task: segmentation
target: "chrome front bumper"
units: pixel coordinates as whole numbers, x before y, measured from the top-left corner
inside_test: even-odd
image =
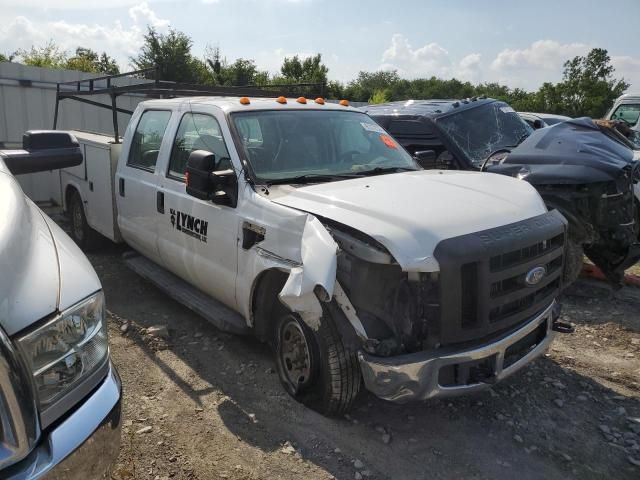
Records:
[[[30,480],[34,479],[63,480],[110,479],[110,471],[118,456],[120,444],[121,418],[121,381],[114,367],[110,362],[108,374],[100,385],[80,406],[42,438],[40,444],[24,459],[15,465],[0,472],[0,478],[10,480]]]
[[[380,398],[400,403],[413,400],[420,400],[466,394],[483,390],[511,375],[547,350],[555,334],[552,330],[555,301],[541,313],[517,330],[509,332],[485,344],[463,350],[441,349],[385,358],[373,356],[363,352],[358,353],[362,373],[366,388]],[[440,380],[442,368],[459,369],[477,368],[480,364],[484,370],[492,370],[481,380],[455,385],[441,385]],[[524,351],[519,358],[514,352],[524,345]],[[527,349],[528,339],[532,339],[531,344]]]

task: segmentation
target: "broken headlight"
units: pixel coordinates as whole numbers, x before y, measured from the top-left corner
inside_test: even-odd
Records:
[[[108,353],[107,329],[105,320],[104,297],[103,292],[98,292],[63,312],[42,326],[18,339],[17,344],[32,374],[43,425],[54,420],[47,415],[47,410],[51,408],[56,411],[56,418],[66,411],[63,405],[56,405],[64,398],[96,373],[105,363]],[[67,408],[77,402],[81,398],[70,398]]]

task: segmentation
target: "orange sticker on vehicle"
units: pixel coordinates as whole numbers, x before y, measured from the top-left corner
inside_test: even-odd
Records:
[[[381,133],[380,137],[381,141],[389,148],[393,149],[397,149],[397,145],[395,141],[389,136]]]

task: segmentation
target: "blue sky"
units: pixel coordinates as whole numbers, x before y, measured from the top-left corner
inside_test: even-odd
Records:
[[[591,47],[607,48],[619,76],[624,76],[636,90],[640,90],[640,53],[637,49],[640,36],[640,0],[582,0],[488,1],[448,0],[367,1],[301,0],[103,0],[0,0],[0,52],[8,53],[17,49],[43,44],[52,39],[68,51],[80,45],[107,52],[117,58],[123,69],[128,67],[128,57],[139,49],[147,23],[162,31],[173,28],[187,33],[194,40],[194,54],[203,55],[207,45],[218,46],[230,62],[239,57],[255,59],[260,68],[276,72],[284,56],[322,53],[332,78],[347,82],[360,70],[397,69],[404,76],[411,78],[435,75],[444,78],[454,77],[472,81],[498,81],[517,88],[536,89],[543,81],[559,81],[564,60],[588,52]]]

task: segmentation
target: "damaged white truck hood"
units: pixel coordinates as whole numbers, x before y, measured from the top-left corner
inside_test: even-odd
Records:
[[[276,203],[308,212],[352,227],[370,236],[387,248],[404,271],[439,271],[439,266],[432,253],[441,240],[510,224],[545,213],[547,209],[537,191],[529,183],[501,175],[446,171],[416,171],[394,174],[366,177],[300,187],[283,186],[273,190],[270,199]]]

